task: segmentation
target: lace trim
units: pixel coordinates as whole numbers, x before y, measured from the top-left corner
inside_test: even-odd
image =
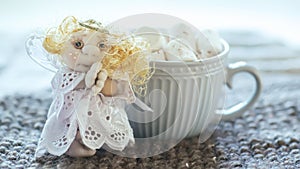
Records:
[[[36,155],[41,157],[42,150],[46,150],[50,153],[56,155],[61,155],[66,152],[75,138],[78,129],[79,129],[83,143],[88,147],[92,149],[98,149],[105,143],[111,148],[117,150],[123,150],[131,140],[134,142],[133,132],[128,121],[127,115],[124,109],[125,100],[118,98],[110,102],[105,102],[113,99],[111,98],[105,98],[102,94],[101,99],[99,95],[93,96],[91,90],[73,90],[63,96],[64,100],[63,103],[59,100],[54,100],[50,109],[54,111],[54,112],[48,114],[57,114],[49,116],[42,133],[40,142],[39,143]],[[103,99],[106,100],[104,103]]]

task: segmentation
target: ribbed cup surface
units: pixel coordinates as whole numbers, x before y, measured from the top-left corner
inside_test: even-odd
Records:
[[[142,113],[135,113],[135,118],[142,122],[135,122],[131,121],[131,125],[134,131],[135,137],[141,138],[157,136],[163,139],[180,139],[201,134],[205,137],[209,137],[217,123],[219,122],[220,116],[216,114],[216,111],[221,110],[224,97],[223,90],[225,82],[225,74],[226,72],[224,62],[229,50],[225,43],[225,48],[224,52],[212,58],[206,60],[194,62],[152,62],[155,68],[155,72],[148,84],[147,93],[147,97],[140,97],[141,100],[153,109],[153,113],[149,112],[146,116]],[[128,119],[131,119],[130,114]]]

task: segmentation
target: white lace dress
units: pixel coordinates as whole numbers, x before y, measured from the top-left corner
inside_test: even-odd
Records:
[[[135,101],[135,97],[129,81],[123,80],[118,81],[118,91],[123,91],[112,97],[106,97],[101,94],[94,96],[90,89],[74,89],[85,79],[85,73],[71,71],[69,70],[62,70],[57,72],[52,81],[53,92],[55,97],[51,105],[47,116],[47,120],[41,135],[36,152],[36,157],[40,157],[47,151],[52,154],[60,156],[66,152],[75,138],[78,128],[83,142],[88,147],[92,149],[99,149],[105,143],[111,148],[115,150],[123,150],[130,141],[134,142],[133,132],[128,120],[127,115],[124,109],[126,102],[131,103]]]

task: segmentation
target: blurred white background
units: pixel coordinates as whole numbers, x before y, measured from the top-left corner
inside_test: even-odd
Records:
[[[72,15],[83,20],[92,18],[107,24],[123,17],[135,14],[146,13],[161,13],[175,16],[187,21],[195,26],[199,28],[209,28],[233,30],[259,30],[280,37],[286,42],[296,47],[300,47],[300,33],[298,33],[300,26],[299,17],[300,19],[300,1],[296,0],[267,0],[263,1],[257,0],[246,1],[226,0],[228,1],[216,0],[205,1],[197,0],[168,0],[160,0],[142,1],[134,0],[130,1],[96,0],[91,1],[75,0],[70,1],[54,0],[49,1],[41,0],[35,0],[19,1],[15,0],[5,1],[1,0],[0,13],[0,34],[1,38],[0,45],[0,78],[2,82],[0,84],[0,95],[17,92],[29,92],[43,90],[49,87],[53,73],[47,71],[40,67],[29,59],[25,51],[24,44],[27,37],[34,31],[56,26],[67,16]]]
[[[139,1],[137,0],[125,1],[103,0],[81,1],[75,0],[69,1],[53,0],[49,1],[33,0],[22,1],[10,0],[1,3],[0,9],[1,25],[0,30],[11,30],[19,32],[24,32],[24,30],[30,30],[42,27],[49,27],[61,22],[64,17],[69,15],[73,15],[79,18],[86,19],[93,18],[101,21],[105,23],[109,23],[117,19],[130,15],[151,12],[169,14],[183,19],[198,27],[231,28],[236,28],[259,29],[284,36],[298,42],[300,34],[298,32],[300,25],[299,19],[300,15],[300,1],[296,0],[266,0],[262,1],[258,0],[244,1],[229,0],[225,1],[219,0],[212,0],[208,1],[200,0],[174,0],[170,1],[164,0]]]

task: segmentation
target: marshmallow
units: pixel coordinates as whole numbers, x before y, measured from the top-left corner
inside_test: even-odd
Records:
[[[174,26],[166,33],[171,36],[163,36],[163,30],[149,27],[141,27],[135,31],[136,36],[145,40],[150,44],[151,53],[150,60],[180,61],[194,61],[200,59],[207,58],[218,55],[223,49],[219,34],[215,30],[207,29],[200,31],[195,30],[194,28],[188,25],[183,23],[179,23]]]
[[[164,36],[160,33],[160,31],[154,28],[148,27],[142,27],[140,28],[133,33],[137,35],[136,36],[144,38],[150,45],[151,50],[158,50],[162,48],[166,45],[166,40]]]
[[[166,57],[168,61],[193,61],[197,60],[197,58],[192,49],[188,48],[182,41],[176,40],[171,40],[164,49],[166,53]]]
[[[206,30],[201,31],[201,33],[197,35],[197,39],[196,43],[197,49],[196,49],[198,54],[200,58],[206,58],[210,57],[215,56],[222,51],[222,43],[221,43],[219,34],[215,31],[210,29],[206,29]]]
[[[166,60],[165,53],[162,49],[161,50],[155,51],[152,52],[150,56],[150,60],[165,61]]]
[[[178,23],[180,24],[177,24],[171,28],[170,33],[175,38],[177,38],[183,41],[185,45],[186,44],[189,45],[192,49],[196,51],[196,43],[195,34],[197,34],[197,30],[195,30],[190,26],[186,24],[182,23]]]

